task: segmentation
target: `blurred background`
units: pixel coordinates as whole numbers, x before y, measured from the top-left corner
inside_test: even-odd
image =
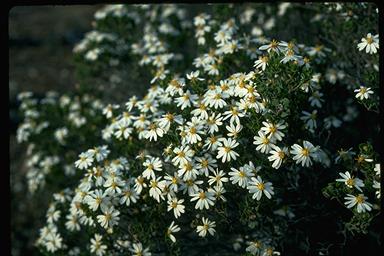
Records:
[[[84,34],[90,30],[94,12],[99,9],[101,5],[85,6],[45,6],[13,7],[9,13],[9,94],[11,130],[10,139],[10,157],[11,213],[11,223],[12,255],[38,255],[38,251],[32,246],[37,237],[39,228],[43,224],[38,221],[43,219],[49,200],[41,200],[37,203],[29,200],[24,196],[28,193],[25,175],[26,170],[24,158],[25,150],[16,141],[15,135],[19,119],[17,115],[17,93],[23,91],[31,91],[40,96],[47,91],[52,90],[60,92],[67,92],[73,89],[75,84],[72,47],[83,38]]]

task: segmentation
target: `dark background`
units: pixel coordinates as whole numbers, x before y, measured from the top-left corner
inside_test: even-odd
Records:
[[[44,219],[45,210],[49,201],[38,195],[41,200],[28,200],[28,191],[25,176],[26,169],[25,162],[25,149],[16,142],[15,135],[18,123],[16,95],[22,91],[31,91],[39,95],[51,90],[55,90],[59,92],[68,92],[74,89],[75,82],[72,49],[75,43],[81,40],[86,32],[92,29],[91,22],[95,11],[100,8],[100,5],[79,6],[38,6],[14,7],[10,10],[8,19],[9,29],[9,95],[11,128],[9,141],[10,147],[10,174],[11,196],[11,255],[39,255],[33,244],[38,236],[39,228],[43,225],[39,221]]]

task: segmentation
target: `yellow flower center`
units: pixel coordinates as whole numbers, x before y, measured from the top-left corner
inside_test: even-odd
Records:
[[[158,185],[157,181],[153,181],[155,180],[151,181],[151,187],[153,188],[157,187],[157,183]]]
[[[364,203],[365,200],[363,195],[358,195],[356,198],[357,203],[360,204]]]
[[[214,98],[214,99],[218,100],[221,99],[221,94],[216,94]]]
[[[157,127],[155,123],[151,123],[153,124],[150,124],[149,129],[151,130],[155,130]]]
[[[225,91],[229,89],[229,87],[226,83],[224,84],[223,84],[220,86],[223,91]]]
[[[367,88],[363,87],[364,88],[360,88],[359,92],[362,94],[365,94],[367,92]]]
[[[270,133],[272,134],[276,132],[277,130],[276,126],[275,125],[271,125],[269,128]]]
[[[303,148],[301,151],[302,155],[304,156],[308,156],[309,154],[309,150],[307,148]]]
[[[353,178],[349,178],[346,182],[348,186],[353,186],[354,184],[355,183]]]
[[[274,39],[273,39],[270,44],[270,47],[274,49],[277,48],[278,44],[278,42]]]
[[[174,118],[173,114],[169,113],[167,113],[166,117],[169,121],[173,121],[174,119]]]
[[[110,213],[106,213],[108,214],[105,214],[105,218],[107,221],[111,220],[112,216]]]
[[[365,159],[365,157],[364,157],[360,155],[360,157],[359,155],[357,159],[356,159],[359,164],[361,164]]]
[[[261,61],[265,63],[268,62],[268,57],[266,56],[264,56],[260,58]]]
[[[322,45],[318,45],[315,47],[315,51],[319,52],[320,51],[322,50],[323,46]]]
[[[185,170],[187,171],[191,171],[193,167],[191,164],[191,162],[190,164],[189,162],[184,165],[185,166]]]
[[[264,190],[265,188],[265,187],[264,183],[259,183],[258,185],[257,183],[257,188],[260,190]]]

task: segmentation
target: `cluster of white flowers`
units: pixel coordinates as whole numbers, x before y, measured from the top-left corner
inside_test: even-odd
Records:
[[[68,139],[77,135],[74,131],[81,127],[84,127],[87,122],[87,118],[92,118],[100,113],[103,106],[100,100],[96,100],[86,95],[80,98],[79,97],[71,98],[65,94],[59,98],[57,92],[47,92],[46,97],[38,101],[34,98],[32,93],[28,92],[23,92],[18,95],[18,99],[21,103],[20,108],[24,115],[23,123],[19,127],[17,131],[17,139],[19,143],[32,141],[28,147],[26,164],[28,168],[26,176],[28,181],[29,192],[33,193],[39,188],[44,187],[46,176],[50,174],[52,170],[62,164],[64,164],[64,175],[72,176],[76,173],[73,164],[69,165],[66,158],[62,155],[53,155],[44,148],[42,149],[37,142],[41,136],[51,136],[49,139],[56,143],[57,147],[64,145],[68,145]],[[58,120],[50,121],[54,119],[49,112],[43,112],[42,109],[46,107],[54,106],[59,108],[61,113],[66,113]],[[90,104],[90,108],[84,107],[84,104]],[[47,130],[54,129],[53,133]]]
[[[378,52],[379,46],[379,35],[377,34],[373,36],[370,32],[366,35],[367,36],[362,38],[360,43],[357,46],[357,47],[359,51],[363,51],[365,48],[365,52],[371,54],[375,54]],[[371,94],[374,94],[370,87],[362,86],[360,86],[360,88],[354,90],[355,94],[356,93],[355,97],[361,100],[366,100],[370,98]]]
[[[111,161],[102,163],[110,151],[106,146],[100,147],[81,153],[75,164],[78,169],[86,171],[86,175],[77,188],[71,202],[70,213],[65,217],[71,222],[66,227],[71,231],[81,228],[78,224],[92,226],[99,225],[110,233],[119,225],[122,206],[126,207],[136,203],[147,195],[158,203],[166,202],[168,211],[172,211],[175,220],[185,212],[185,201],[195,202],[194,208],[198,210],[209,209],[219,201],[225,201],[226,185],[230,181],[241,188],[247,188],[253,199],[260,200],[264,196],[270,200],[275,193],[272,183],[263,180],[260,166],[255,167],[252,161],[242,166],[235,167],[241,151],[249,142],[241,135],[245,128],[242,124],[250,118],[251,110],[261,116],[268,112],[264,99],[253,80],[256,75],[263,75],[258,71],[251,71],[247,73],[234,73],[226,79],[219,80],[218,85],[211,85],[201,94],[194,93],[193,86],[206,82],[207,78],[201,78],[200,73],[208,77],[218,75],[205,65],[219,65],[220,54],[231,54],[240,47],[228,47],[233,50],[225,50],[237,28],[233,20],[228,20],[214,36],[220,50],[214,50],[203,58],[201,68],[185,76],[187,80],[175,76],[165,88],[156,85],[152,86],[143,100],[133,97],[125,104],[126,108],[121,114],[121,105],[107,105],[102,112],[112,122],[103,131],[103,138],[109,141],[114,137],[118,140],[141,140],[147,143],[162,141],[163,138],[176,135],[178,143],[167,145],[162,155],[156,152],[139,154],[137,158],[142,162],[142,172],[134,172],[126,158],[122,157]],[[277,122],[265,120],[254,139],[257,146],[255,150],[268,155],[267,159],[272,163],[272,168],[278,169],[289,156],[288,147],[282,144],[287,125],[283,119]],[[314,147],[310,142],[304,141],[302,146],[295,144],[291,146],[292,159],[303,166],[310,166],[313,160],[322,160],[317,155],[318,147]],[[272,40],[271,44],[259,48],[270,53],[274,52],[294,51],[295,47],[290,44],[279,44]],[[203,217],[203,225],[197,227],[198,236],[215,235],[215,222]],[[148,42],[157,40],[149,33],[144,39],[144,50],[152,54],[163,51],[160,45],[153,45]],[[93,250],[102,256],[106,248],[100,243],[101,238],[97,236],[92,242]],[[166,233],[172,241],[176,241],[175,233],[181,229],[172,222]],[[87,215],[78,204],[86,204],[95,214],[96,218]],[[177,108],[172,111],[165,112],[159,107],[173,103]],[[154,60],[155,68],[164,68],[167,60],[158,65]],[[184,110],[188,110],[191,116],[184,115]]]
[[[258,32],[245,33],[237,26],[235,17],[219,23],[206,13],[198,14],[191,22],[186,20],[184,11],[169,5],[159,12],[157,8],[150,9],[147,5],[139,5],[139,12],[117,5],[105,7],[94,15],[100,22],[110,16],[130,18],[136,25],[146,19],[151,20],[143,26],[144,36],[130,45],[127,50],[137,57],[138,65],[149,70],[152,75],[151,86],[144,98],[133,96],[124,104],[92,102],[92,112],[105,116],[107,123],[101,131],[102,145],[77,153],[78,159],[66,169],[72,174],[74,166],[83,177],[74,189],[68,189],[54,195],[54,200],[47,213],[47,225],[41,230],[38,245],[53,253],[66,248],[65,233],[73,234],[81,230],[92,231],[87,247],[91,253],[101,256],[116,252],[134,255],[151,255],[150,248],[130,228],[129,217],[155,211],[168,221],[160,233],[173,243],[177,242],[182,233],[193,230],[195,238],[215,236],[220,232],[221,224],[214,212],[233,198],[232,193],[239,193],[256,205],[279,204],[279,195],[285,189],[273,178],[278,173],[305,168],[309,173],[316,162],[329,167],[329,151],[321,149],[316,135],[320,128],[339,128],[343,122],[333,114],[324,118],[323,126],[317,121],[327,100],[321,84],[325,81],[334,84],[345,76],[342,71],[327,69],[326,74],[314,72],[316,65],[323,62],[331,50],[320,44],[313,47],[264,37]],[[299,126],[273,109],[271,71],[286,67],[300,69],[308,77],[299,84],[280,86],[284,93],[297,93],[304,98],[304,106],[300,105],[298,120]],[[194,28],[199,54],[185,73],[173,72],[172,65],[184,57],[176,54],[164,38],[180,36],[182,28]],[[98,43],[127,42],[113,34],[103,33],[94,30],[75,48],[75,52],[82,53],[85,60],[96,60],[106,48],[97,48]],[[372,206],[364,195],[353,193],[355,189],[361,193],[366,184],[346,170],[337,181],[344,183],[351,191],[345,198],[348,209],[356,206],[358,213],[370,211]],[[21,94],[26,120],[18,130],[18,141],[28,141],[29,137],[51,124],[35,123],[40,114],[31,107],[37,104],[28,94]],[[262,239],[256,229],[245,237],[247,246],[245,251],[253,255],[279,255],[270,239]],[[85,126],[87,122],[78,101],[62,97],[59,102],[62,107],[69,108],[68,121],[77,128]],[[35,155],[30,159],[31,165],[48,170],[59,163],[56,157]],[[240,71],[227,66],[226,59],[237,54],[244,55],[251,65]],[[71,135],[71,127],[59,126],[54,129],[54,137],[60,145],[67,145]],[[37,169],[28,176],[34,185],[45,178]],[[254,12],[247,10],[240,20],[240,24],[249,24]],[[362,86],[356,98],[365,99],[373,92]],[[294,214],[281,208],[274,213],[294,218]],[[279,4],[279,16],[283,15],[290,4]],[[375,180],[372,186],[380,198],[380,183]],[[265,21],[264,30],[274,26],[274,18]],[[58,229],[60,218],[65,220],[65,232]],[[175,26],[173,17],[182,21],[180,26]],[[372,43],[368,52],[376,51],[377,46]],[[70,205],[66,209],[60,208],[60,204]],[[113,241],[107,240],[108,235],[114,236]],[[81,98],[83,102],[90,102],[89,98]],[[274,79],[282,75],[276,73]]]
[[[367,201],[368,198],[364,195],[362,190],[365,186],[364,182],[360,179],[351,174],[348,170],[344,173],[340,172],[339,174],[341,178],[336,179],[337,183],[338,182],[344,183],[350,192],[344,197],[345,201],[346,208],[352,208],[356,206],[357,213],[363,213],[367,211],[372,211],[372,204]],[[380,189],[380,183],[374,178],[372,186],[376,191],[375,193],[377,198],[379,199],[381,194]],[[374,160],[362,155],[359,155],[357,159],[358,163],[366,162],[370,163]],[[375,173],[375,178],[380,179],[380,164],[376,164],[374,169]],[[353,193],[356,189],[358,194]]]

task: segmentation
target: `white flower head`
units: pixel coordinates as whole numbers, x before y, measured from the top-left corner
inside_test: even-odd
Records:
[[[362,38],[361,41],[357,46],[360,52],[361,51],[365,49],[366,53],[372,54],[376,54],[377,53],[377,49],[379,49],[379,36],[378,34],[374,36],[370,33],[368,33],[366,37]]]
[[[196,231],[197,232],[199,236],[204,237],[207,235],[207,232],[211,235],[213,236],[215,232],[215,229],[214,229],[216,226],[215,221],[211,221],[207,218],[202,217],[204,218],[202,218],[203,225],[201,225],[197,226]]]
[[[346,200],[345,205],[348,207],[346,208],[351,208],[355,206],[356,204],[356,208],[358,213],[362,213],[366,211],[371,211],[372,204],[366,201],[367,197],[362,194],[360,194],[356,196],[349,194],[348,193],[346,197],[343,198]]]
[[[295,160],[297,164],[302,164],[302,166],[310,166],[312,163],[311,158],[315,158],[316,154],[317,148],[313,146],[313,144],[308,141],[303,141],[303,147],[297,144],[295,144],[290,148],[293,149],[289,152],[293,155],[293,160]]]
[[[259,175],[257,178],[252,177],[250,183],[249,181],[247,189],[248,187],[249,192],[253,194],[252,198],[255,199],[260,200],[263,194],[264,194],[269,200],[274,193],[273,188],[273,187],[271,182],[264,182]]]
[[[364,187],[364,184],[362,180],[358,178],[354,178],[347,170],[345,173],[341,173],[340,171],[339,175],[343,178],[336,179],[336,181],[345,183],[346,186],[350,188],[352,188],[354,187],[361,192],[362,192],[361,187]]]
[[[360,99],[361,100],[367,99],[371,96],[369,95],[374,93],[371,89],[370,87],[360,86],[360,88],[359,89],[355,89],[354,92],[356,92],[356,93],[355,97]]]

